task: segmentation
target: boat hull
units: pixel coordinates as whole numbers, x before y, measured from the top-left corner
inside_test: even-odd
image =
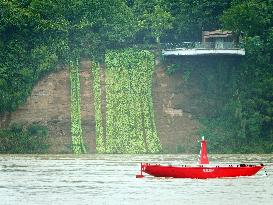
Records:
[[[242,166],[244,167],[239,166],[219,167],[220,166],[212,167],[205,167],[201,166],[193,167],[189,167],[181,166],[183,167],[171,166],[154,165],[148,164],[142,164],[142,171],[153,176],[158,177],[162,177],[183,178],[196,178],[200,179],[215,178],[236,177],[243,176],[250,176],[255,175],[258,171],[262,169],[263,167],[262,165],[252,166]]]

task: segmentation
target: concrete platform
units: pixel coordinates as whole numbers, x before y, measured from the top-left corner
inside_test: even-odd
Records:
[[[181,48],[178,48],[174,49],[170,49],[162,50],[162,55],[165,56],[188,56],[207,55],[235,55],[244,56],[245,54],[245,50],[243,49],[201,49],[195,48],[191,49]]]

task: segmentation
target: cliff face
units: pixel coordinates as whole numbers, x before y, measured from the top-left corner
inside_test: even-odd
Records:
[[[2,124],[6,124],[5,125],[16,122],[23,123],[27,123],[38,122],[48,126],[49,130],[49,134],[50,152],[67,152],[70,141],[70,102],[69,95],[70,97],[69,73],[64,70],[51,74],[45,77],[37,83],[28,99],[24,106],[19,107],[16,112],[10,113],[8,118],[2,118]]]
[[[164,149],[168,152],[192,152],[196,145],[199,136],[198,136],[197,132],[200,125],[196,119],[194,119],[192,114],[187,111],[189,106],[182,106],[182,104],[192,104],[189,102],[191,98],[185,94],[188,94],[184,88],[183,76],[183,72],[178,72],[174,75],[168,76],[163,69],[160,67],[155,70],[154,74],[153,83],[153,95],[156,124],[159,136]]]
[[[68,70],[64,69],[49,75],[40,80],[34,88],[31,95],[24,106],[21,106],[16,112],[0,115],[0,126],[4,127],[11,123],[16,122],[26,123],[39,122],[47,126],[49,130],[49,153],[71,153],[71,140],[70,93],[70,83]],[[157,67],[154,72],[153,81],[153,99],[155,116],[157,131],[159,137],[163,148],[166,152],[190,152],[195,144],[198,136],[196,132],[199,126],[197,120],[193,119],[192,114],[185,111],[188,110],[180,105],[191,104],[189,101],[190,97],[186,94],[190,92],[183,88],[183,83],[182,72],[172,76],[167,76],[164,72],[163,68]],[[82,128],[84,137],[84,141],[87,147],[88,153],[94,153],[96,149],[95,114],[93,92],[90,69],[91,63],[88,61],[81,61],[80,75],[81,97],[81,110]]]

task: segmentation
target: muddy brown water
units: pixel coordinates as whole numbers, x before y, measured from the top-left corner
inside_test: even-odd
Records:
[[[0,204],[8,205],[13,204],[33,205],[48,204],[74,205],[79,204],[107,204],[111,205],[128,204],[153,204],[166,205],[191,204],[254,204],[273,204],[273,155],[209,155],[210,161],[215,164],[219,163],[226,165],[230,164],[247,163],[255,164],[263,162],[267,167],[254,176],[228,179],[208,179],[204,180],[192,179],[187,179],[155,178],[147,175],[142,179],[136,179],[135,176],[139,169],[140,162],[145,162],[176,165],[191,164],[195,164],[197,160],[196,155],[79,155],[75,156],[71,155],[0,155]]]

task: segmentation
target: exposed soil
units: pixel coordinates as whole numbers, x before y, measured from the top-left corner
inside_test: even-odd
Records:
[[[187,111],[187,107],[181,104],[187,104],[188,98],[183,87],[183,83],[182,72],[178,72],[174,75],[168,76],[164,71],[162,67],[158,66],[154,72],[153,83],[153,95],[155,115],[156,120],[157,130],[159,136],[164,150],[169,153],[184,152],[192,152],[198,138],[197,131],[200,125],[190,112]]]
[[[193,109],[191,106],[191,97],[195,95],[199,91],[194,89],[188,90],[185,88],[182,76],[184,72],[178,72],[174,75],[170,76],[166,75],[162,67],[158,65],[155,70],[153,78],[153,96],[154,108],[157,131],[161,141],[164,151],[169,153],[184,152],[192,152],[198,138],[197,131],[200,125],[189,110]],[[38,122],[48,126],[49,132],[49,141],[50,145],[49,150],[50,153],[70,153],[71,148],[70,117],[70,87],[69,70],[63,69],[45,77],[37,83],[27,101],[25,105],[20,107],[16,112],[0,115],[0,126],[4,127],[13,122],[29,123]],[[87,147],[88,153],[94,153],[96,145],[95,134],[95,117],[94,102],[92,86],[92,74],[90,70],[91,63],[87,60],[83,60],[80,65],[81,101],[81,106],[82,126],[84,137],[84,141]]]

